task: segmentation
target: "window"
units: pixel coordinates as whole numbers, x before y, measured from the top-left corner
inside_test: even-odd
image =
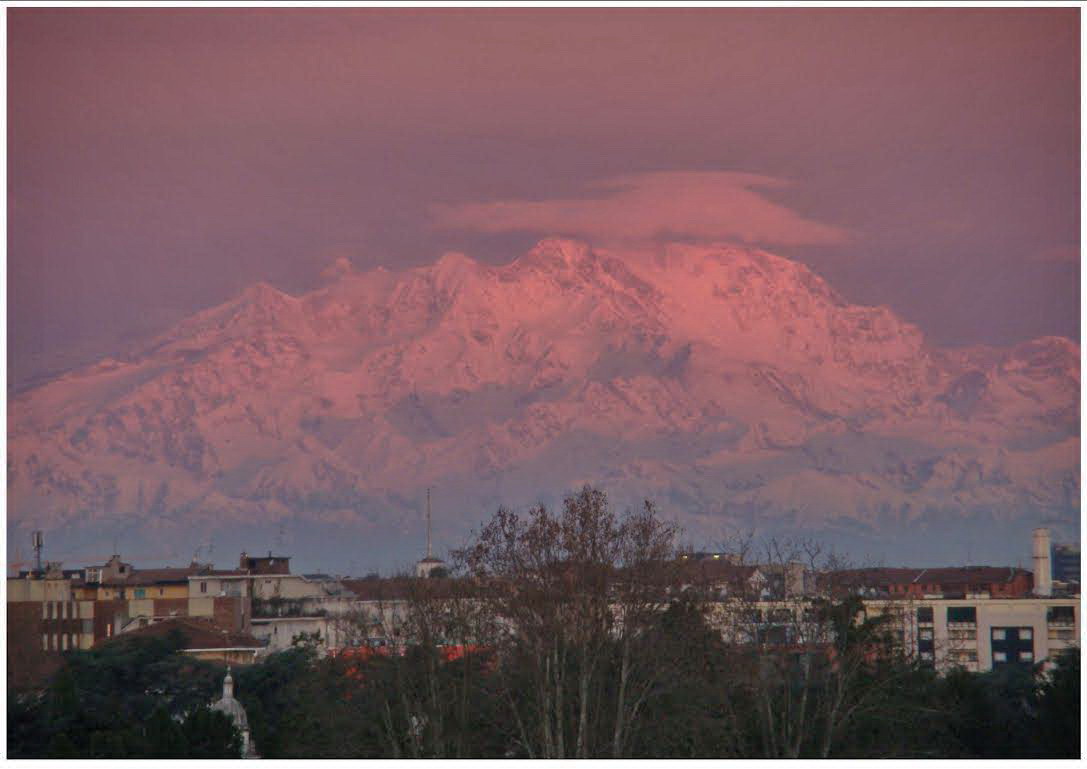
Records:
[[[49,606],[48,602],[42,602],[42,619],[49,619]]]
[[[1001,628],[995,628],[992,632],[992,640],[1006,640],[1006,633],[1005,629]]]
[[[136,588],[133,596],[137,599],[141,599],[145,597],[145,588]]]
[[[207,591],[207,583],[205,582],[201,582],[200,585],[200,592],[202,593],[206,593]]]
[[[1073,606],[1053,606],[1048,608],[1047,613],[1047,622],[1050,624],[1073,625],[1075,622],[1075,611]]]
[[[63,619],[67,617],[67,602],[59,602],[59,618]]]
[[[1022,651],[1019,655],[1020,661],[1025,662],[1032,662],[1034,658],[1033,651]]]
[[[48,650],[49,646],[48,634],[43,634],[42,637],[43,646],[43,650]]]
[[[976,607],[948,607],[947,612],[947,623],[965,623],[976,624]]]
[[[934,611],[932,607],[921,607],[917,609],[917,623],[934,623]]]
[[[920,640],[933,640],[933,630],[930,628],[924,628],[919,631],[919,636]]]
[[[164,590],[163,588],[159,588],[158,594],[160,595],[158,596],[163,596],[164,594]]]
[[[68,644],[69,638],[68,634],[61,634],[61,648],[66,651],[68,648]]]
[[[1021,628],[1019,632],[1019,638],[1022,640],[1032,640],[1032,628]]]
[[[993,653],[993,658],[994,662],[1006,662],[1007,658],[1006,653],[1002,651],[998,651]]]

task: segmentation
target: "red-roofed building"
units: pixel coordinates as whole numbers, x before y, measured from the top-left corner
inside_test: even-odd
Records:
[[[969,566],[964,567],[914,568],[873,568],[835,571],[823,576],[823,584],[832,589],[845,592],[853,592],[872,597],[907,598],[935,597],[958,598],[985,596],[996,598],[1022,598],[1031,595],[1033,588],[1033,576],[1031,572],[1012,567]]]
[[[102,641],[98,644],[115,642],[123,638],[165,638],[175,631],[180,632],[185,640],[181,652],[200,659],[242,665],[253,663],[266,646],[248,633],[234,632],[220,626],[208,619],[189,617],[175,617],[157,621],[129,630],[121,636]]]

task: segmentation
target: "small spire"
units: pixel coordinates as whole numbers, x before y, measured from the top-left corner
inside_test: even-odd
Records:
[[[233,679],[231,673],[231,667],[229,664],[223,684],[223,699],[232,699],[233,695]]]

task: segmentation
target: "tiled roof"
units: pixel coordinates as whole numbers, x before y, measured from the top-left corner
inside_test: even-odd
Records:
[[[163,620],[147,626],[107,639],[111,642],[133,637],[148,638],[165,638],[176,628],[186,637],[184,649],[205,650],[227,648],[247,648],[258,649],[263,648],[264,643],[250,635],[228,631],[205,619],[189,617],[178,617]]]
[[[1022,575],[1032,576],[1031,572],[1013,567],[969,566],[965,567],[909,568],[877,568],[842,570],[827,574],[826,578],[837,584],[880,588],[895,585],[938,585],[942,587],[970,585],[986,585],[1007,583]]]
[[[360,600],[402,600],[414,596],[426,595],[430,597],[451,596],[458,581],[448,578],[393,577],[377,579],[342,579],[342,584]]]
[[[194,573],[192,576],[198,577],[205,576],[210,578],[219,577],[242,576],[253,576],[249,571],[238,569],[207,569],[202,571]]]
[[[918,577],[919,582],[945,585],[960,584],[990,584],[1011,582],[1016,576],[1026,574],[1033,576],[1031,572],[1012,567],[970,566],[968,567],[954,567],[932,568],[924,570]]]
[[[740,565],[721,560],[704,559],[682,564],[682,574],[689,579],[712,581],[722,581],[734,583],[748,581],[760,568],[755,565]]]
[[[207,567],[197,566],[187,566],[189,567],[168,568],[136,569],[122,577],[113,578],[102,584],[109,585],[147,585],[169,583],[186,583],[189,576],[201,573]]]

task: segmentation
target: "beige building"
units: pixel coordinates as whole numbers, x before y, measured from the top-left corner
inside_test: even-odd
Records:
[[[893,612],[908,650],[922,662],[932,664],[937,670],[944,671],[957,667],[976,672],[985,672],[1005,664],[1034,664],[1051,660],[1064,649],[1078,644],[1080,629],[1079,597],[1008,599],[977,597],[967,599],[865,600],[865,607],[870,616]]]

